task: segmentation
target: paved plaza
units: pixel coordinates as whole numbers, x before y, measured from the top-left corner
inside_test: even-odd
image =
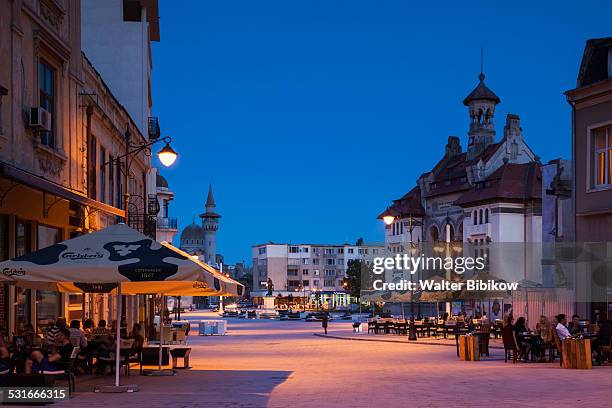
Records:
[[[316,336],[312,333],[321,333],[320,323],[313,322],[228,319],[229,335],[213,337],[198,337],[193,330],[188,342],[193,347],[190,370],[180,370],[175,377],[142,377],[134,369],[131,377],[122,377],[123,382],[141,384],[141,391],[133,394],[94,394],[93,385],[112,378],[79,378],[75,396],[69,401],[57,405],[97,407],[117,406],[142,407],[298,407],[305,406],[328,407],[416,406],[420,407],[497,405],[533,407],[550,406],[599,406],[610,397],[609,385],[612,378],[612,367],[607,366],[579,372],[559,368],[558,364],[521,364],[503,363],[503,350],[493,349],[491,359],[479,362],[462,362],[457,360],[454,347],[442,345],[414,344],[379,341],[363,341]],[[330,322],[330,336],[352,338],[350,322]],[[193,320],[211,317],[194,312],[187,317]]]

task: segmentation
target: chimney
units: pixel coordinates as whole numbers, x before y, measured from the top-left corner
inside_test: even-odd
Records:
[[[445,155],[449,158],[451,158],[457,155],[462,153],[462,148],[461,146],[459,137],[455,136],[450,136],[449,135],[447,144],[445,147]]]

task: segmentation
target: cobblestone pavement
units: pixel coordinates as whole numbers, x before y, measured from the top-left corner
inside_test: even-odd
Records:
[[[87,379],[78,378],[77,392],[71,400],[55,405],[61,407],[148,407],[373,407],[438,407],[447,406],[458,407],[500,405],[515,407],[609,406],[612,367],[608,366],[582,371],[560,369],[558,364],[519,364],[503,363],[503,350],[492,350],[492,357],[484,362],[461,362],[457,360],[454,348],[405,343],[350,341],[312,335],[321,332],[320,323],[284,321],[264,321],[229,319],[227,336],[207,337],[190,336],[192,370],[180,370],[175,377],[144,377],[133,374],[129,377],[122,377],[122,382],[140,384],[141,391],[130,394],[96,394],[91,391],[96,383],[111,382],[111,377]],[[331,322],[329,335],[350,337],[351,327],[349,322]],[[196,320],[204,316],[192,314],[188,318]]]

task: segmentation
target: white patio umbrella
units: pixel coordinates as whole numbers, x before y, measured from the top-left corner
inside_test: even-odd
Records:
[[[25,287],[73,293],[77,292],[92,293],[115,293],[117,297],[117,328],[121,318],[121,306],[120,295],[125,294],[157,294],[209,296],[238,296],[242,294],[243,286],[218,272],[208,265],[195,260],[190,256],[168,244],[162,244],[123,224],[116,224],[101,230],[59,243],[11,260],[0,263],[0,282]],[[115,386],[119,387],[120,330],[117,329],[116,370]]]

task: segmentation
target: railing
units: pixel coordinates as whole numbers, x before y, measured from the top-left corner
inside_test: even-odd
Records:
[[[149,117],[148,120],[148,135],[150,140],[155,140],[159,138],[161,133],[159,123],[158,117]]]
[[[484,224],[480,224],[469,226],[467,228],[467,233],[469,236],[480,235],[485,235],[490,237],[491,235],[491,223],[486,223]]]
[[[177,218],[173,217],[158,217],[157,220],[157,228],[160,229],[178,229],[177,226]]]

